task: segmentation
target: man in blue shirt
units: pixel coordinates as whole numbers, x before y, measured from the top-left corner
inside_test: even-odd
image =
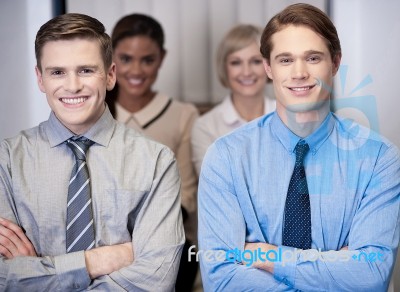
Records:
[[[236,131],[217,140],[209,149],[202,166],[199,185],[199,237],[201,267],[204,289],[210,291],[386,291],[394,265],[399,241],[400,187],[400,159],[398,149],[383,137],[351,121],[342,119],[330,112],[330,93],[341,58],[340,42],[334,25],[321,10],[306,4],[296,4],[288,7],[271,19],[264,30],[261,42],[261,49],[267,74],[272,79],[277,102],[276,111],[244,126]],[[293,185],[302,180],[293,173],[296,168],[302,168],[305,191],[300,191]],[[296,144],[308,145],[304,158],[296,160]],[[299,203],[289,204],[289,192],[293,196],[303,196]],[[303,238],[303,245],[296,245]],[[298,214],[290,213],[294,208]],[[300,219],[302,224],[296,225]]]

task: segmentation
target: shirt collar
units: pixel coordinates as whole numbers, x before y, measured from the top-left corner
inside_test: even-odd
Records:
[[[116,111],[118,120],[126,124],[133,118],[138,124],[142,127],[148,123],[161,112],[164,110],[170,99],[168,96],[158,93],[154,97],[144,108],[137,112],[133,113],[129,112],[116,102]]]
[[[104,112],[97,122],[85,133],[79,136],[83,136],[103,146],[108,146],[116,125],[116,122],[113,118],[107,106]],[[54,147],[64,142],[72,137],[77,136],[63,125],[60,121],[55,115],[53,111],[52,111],[48,120],[48,123],[45,124],[45,130],[51,147]]]
[[[238,122],[242,123],[245,122],[240,116],[236,110],[234,106],[232,101],[231,96],[227,96],[223,101],[222,103],[223,115],[222,114],[223,119],[227,125],[232,125]]]
[[[294,134],[282,121],[275,111],[271,120],[271,129],[274,134],[280,141],[285,148],[290,152],[294,152],[295,147],[301,138],[306,141],[310,148],[310,152],[314,155],[331,134],[334,126],[335,121],[331,112],[327,116],[321,124],[313,133],[306,137],[302,138]]]
[[[238,122],[242,124],[247,123],[247,121],[242,118],[236,110],[233,104],[231,96],[229,94],[223,101],[221,105],[222,105],[223,114],[222,116],[224,120],[227,125],[232,125]],[[267,97],[264,97],[264,114],[265,114],[272,110],[270,109],[268,104]]]

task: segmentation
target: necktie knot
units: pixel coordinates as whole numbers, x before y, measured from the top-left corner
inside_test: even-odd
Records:
[[[297,144],[295,148],[296,156],[296,165],[303,164],[304,158],[309,150],[309,146],[304,140],[300,140]]]
[[[71,139],[68,139],[67,142],[68,147],[71,149],[75,156],[77,160],[81,160],[86,161],[86,153],[90,146],[91,146],[95,143],[94,142],[84,137],[80,137],[80,138],[75,140]]]

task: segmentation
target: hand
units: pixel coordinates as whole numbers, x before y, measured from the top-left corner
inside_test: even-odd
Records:
[[[18,256],[37,256],[36,252],[32,244],[23,231],[21,227],[14,223],[4,218],[0,218],[0,254],[6,258],[11,259]]]
[[[101,276],[110,274],[111,273],[129,265],[134,261],[132,242],[127,243],[109,246],[104,246],[85,251],[85,257],[86,265],[89,275],[91,279],[95,279]]]
[[[274,267],[274,263],[268,260],[266,256],[267,253],[272,250],[273,251],[277,251],[277,246],[271,245],[272,244],[257,242],[259,243],[245,243],[245,250],[253,251],[251,252],[257,251],[258,255],[260,252],[260,250],[263,254],[263,256],[260,255],[259,254],[257,260],[253,261],[253,262],[252,266],[256,268],[264,270],[272,274],[273,272]],[[273,254],[274,253],[269,253],[269,257],[271,258],[271,254]],[[261,258],[264,260],[266,261],[262,261]]]

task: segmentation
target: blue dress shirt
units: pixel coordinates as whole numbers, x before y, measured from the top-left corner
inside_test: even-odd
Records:
[[[282,236],[284,209],[288,187],[295,162],[294,147],[300,139],[283,124],[276,111],[248,124],[216,141],[209,149],[203,162],[199,185],[199,240],[201,269],[205,291],[386,291],[393,268],[399,242],[400,184],[400,156],[397,148],[379,135],[349,120],[344,120],[330,113],[315,132],[304,139],[311,147],[304,162],[310,196],[312,231],[312,249],[304,251],[282,245]],[[265,242],[278,246],[273,274],[251,267],[250,255],[243,250],[245,242]],[[252,261],[266,258],[253,255]],[[340,249],[348,246],[348,250]]]

